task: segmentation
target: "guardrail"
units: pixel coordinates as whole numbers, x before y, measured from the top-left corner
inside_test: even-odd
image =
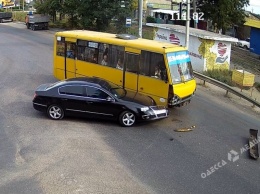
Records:
[[[207,82],[219,87],[225,90],[226,90],[226,97],[228,94],[228,92],[232,93],[246,100],[256,106],[260,107],[260,103],[253,99],[249,97],[244,94],[237,91],[228,85],[219,81],[204,75],[200,73],[194,71],[194,75],[195,77],[204,81],[204,86],[206,81]]]

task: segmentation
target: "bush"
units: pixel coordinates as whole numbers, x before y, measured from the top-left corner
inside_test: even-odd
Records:
[[[156,23],[156,19],[155,18],[151,16],[147,16],[146,21],[148,23]]]
[[[233,86],[232,79],[232,71],[228,70],[224,70],[217,69],[213,70],[204,71],[203,74],[219,81],[227,84],[228,85]]]
[[[13,19],[14,21],[18,21],[25,22],[25,18],[27,14],[26,12],[16,11],[14,11],[13,14]]]
[[[49,27],[52,28],[57,28],[66,29],[64,30],[69,29],[69,30],[72,28],[69,28],[69,23],[67,21],[63,20],[60,21],[58,20],[54,22],[50,21],[49,23]]]

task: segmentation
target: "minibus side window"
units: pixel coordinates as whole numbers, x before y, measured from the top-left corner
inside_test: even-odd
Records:
[[[117,68],[118,66],[119,60],[123,65],[124,61],[124,47],[120,46],[113,45],[109,45],[108,52],[107,50],[108,63],[110,67]]]
[[[134,53],[126,53],[126,71],[134,73],[138,73],[139,69],[138,67],[139,65],[139,55]]]
[[[83,40],[78,40],[78,54],[77,59],[80,60],[94,63],[98,63],[98,43],[96,42],[87,41]]]
[[[99,65],[117,68],[118,61],[120,61],[124,64],[124,47],[120,46],[112,45],[104,43],[95,42],[83,40],[78,40],[77,44],[78,48],[77,53],[78,53],[77,58],[78,60],[90,62],[99,64]]]
[[[86,60],[85,51],[85,50],[87,46],[87,41],[82,40],[78,40],[77,42],[78,48],[77,55],[77,59],[80,60],[84,61]]]
[[[56,55],[59,56],[65,56],[65,42],[61,40],[62,41],[58,41],[57,39],[56,50]]]
[[[67,45],[66,50],[67,48],[66,53],[66,57],[69,58],[74,59],[75,57],[75,44],[73,43],[67,43]]]
[[[99,44],[98,60],[99,64],[104,66],[108,66],[110,65],[109,60],[110,60],[108,54],[109,49],[109,45],[108,44],[100,43]]]
[[[163,80],[167,80],[167,76],[165,64],[163,55],[158,53],[155,53],[147,51],[141,51],[141,55],[140,70],[140,74],[151,77]]]

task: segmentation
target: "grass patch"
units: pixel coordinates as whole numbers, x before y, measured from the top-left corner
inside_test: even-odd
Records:
[[[54,22],[50,21],[49,23],[49,27],[52,28],[60,28],[66,30],[70,30],[68,22],[64,20],[58,21],[60,20],[58,20]]]
[[[212,70],[204,71],[203,74],[207,76],[217,80],[230,86],[239,86],[232,82],[232,71],[228,70],[224,70],[214,69],[216,70]],[[255,87],[260,93],[260,82],[255,82],[253,87]],[[246,90],[248,90],[252,87],[242,87],[242,88]],[[241,89],[241,86],[238,87],[240,87]]]
[[[142,27],[142,38],[148,39],[152,40],[153,38],[153,29],[151,27],[143,26]],[[134,25],[129,29],[128,33],[134,35],[138,37],[139,35],[139,27],[138,25]]]
[[[25,22],[25,18],[27,14],[26,12],[14,11],[13,14],[13,20],[16,21]]]
[[[207,76],[217,80],[228,85],[233,86],[235,85],[232,82],[232,71],[228,70],[224,70],[216,69],[215,70],[211,70],[205,71],[202,73]]]

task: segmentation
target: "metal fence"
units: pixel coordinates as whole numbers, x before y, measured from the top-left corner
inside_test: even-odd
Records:
[[[260,107],[260,103],[253,99],[242,93],[237,91],[228,85],[219,81],[209,77],[197,72],[194,72],[194,76],[199,79],[204,81],[204,85],[207,82],[219,87],[225,90],[226,90],[226,96],[227,96],[229,92],[238,96],[239,97],[244,99],[256,106],[259,107]]]

